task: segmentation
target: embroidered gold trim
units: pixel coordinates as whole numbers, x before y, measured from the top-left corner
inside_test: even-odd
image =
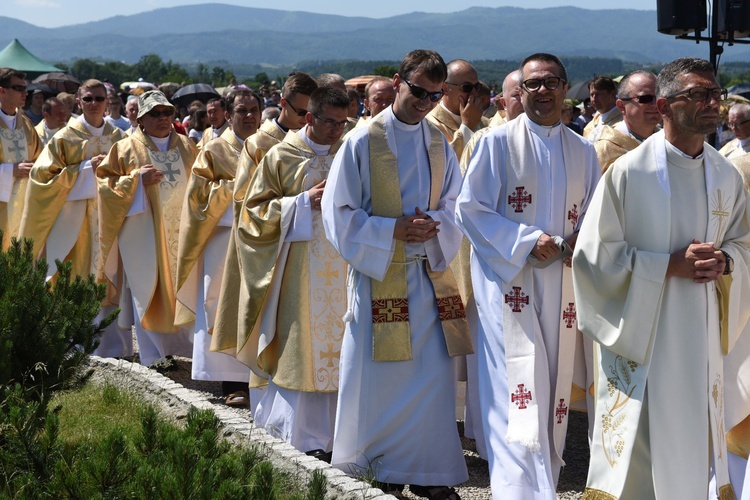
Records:
[[[601,490],[586,487],[584,493],[581,500],[619,500],[615,496]]]

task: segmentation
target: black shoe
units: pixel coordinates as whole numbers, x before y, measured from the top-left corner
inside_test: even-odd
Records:
[[[326,452],[321,449],[317,449],[306,452],[306,455],[311,456],[317,459],[330,464],[332,457],[332,452]]]

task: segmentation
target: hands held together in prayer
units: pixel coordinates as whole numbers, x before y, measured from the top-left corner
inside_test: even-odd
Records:
[[[698,240],[694,239],[690,245],[671,254],[667,270],[667,277],[679,277],[688,279],[692,279],[695,283],[705,283],[716,280],[723,274],[726,264],[724,255],[720,250],[715,248],[713,242],[702,243]]]
[[[422,243],[427,241],[436,236],[441,231],[437,228],[441,223],[432,219],[429,215],[423,212],[417,207],[414,215],[409,216],[405,215],[396,220],[393,237],[398,240],[404,241],[408,243]]]

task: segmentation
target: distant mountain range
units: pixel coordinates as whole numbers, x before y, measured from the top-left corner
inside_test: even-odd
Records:
[[[656,32],[656,11],[622,10],[588,10],[571,7],[537,9],[476,7],[448,14],[413,13],[382,19],[328,15],[242,7],[219,4],[204,4],[161,9],[129,16],[117,16],[100,21],[48,29],[0,15],[0,48],[16,37],[36,55],[50,62],[69,62],[79,58],[136,62],[145,54],[155,53],[164,59],[184,64],[227,61],[236,64],[288,65],[303,61],[354,59],[361,60],[399,60],[413,48],[428,48],[439,51],[444,58],[519,60],[533,52],[544,51],[563,56],[604,57],[646,63],[664,62],[686,55],[708,57],[708,45],[681,40]],[[750,60],[750,46],[726,47],[723,61]]]

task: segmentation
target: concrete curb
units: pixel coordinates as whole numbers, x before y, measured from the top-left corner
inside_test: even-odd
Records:
[[[221,422],[224,429],[224,436],[232,442],[249,444],[261,447],[275,466],[290,473],[303,476],[303,482],[308,482],[314,470],[321,470],[328,480],[328,498],[347,500],[352,499],[384,500],[397,498],[365,483],[347,476],[344,472],[297,450],[287,443],[270,435],[263,429],[255,426],[252,418],[239,415],[225,406],[215,405],[199,392],[188,389],[155,371],[141,365],[122,360],[90,356],[89,364],[99,375],[108,380],[115,378],[118,383],[142,391],[150,399],[157,398],[171,406],[176,406],[186,414],[190,407],[213,410]]]

